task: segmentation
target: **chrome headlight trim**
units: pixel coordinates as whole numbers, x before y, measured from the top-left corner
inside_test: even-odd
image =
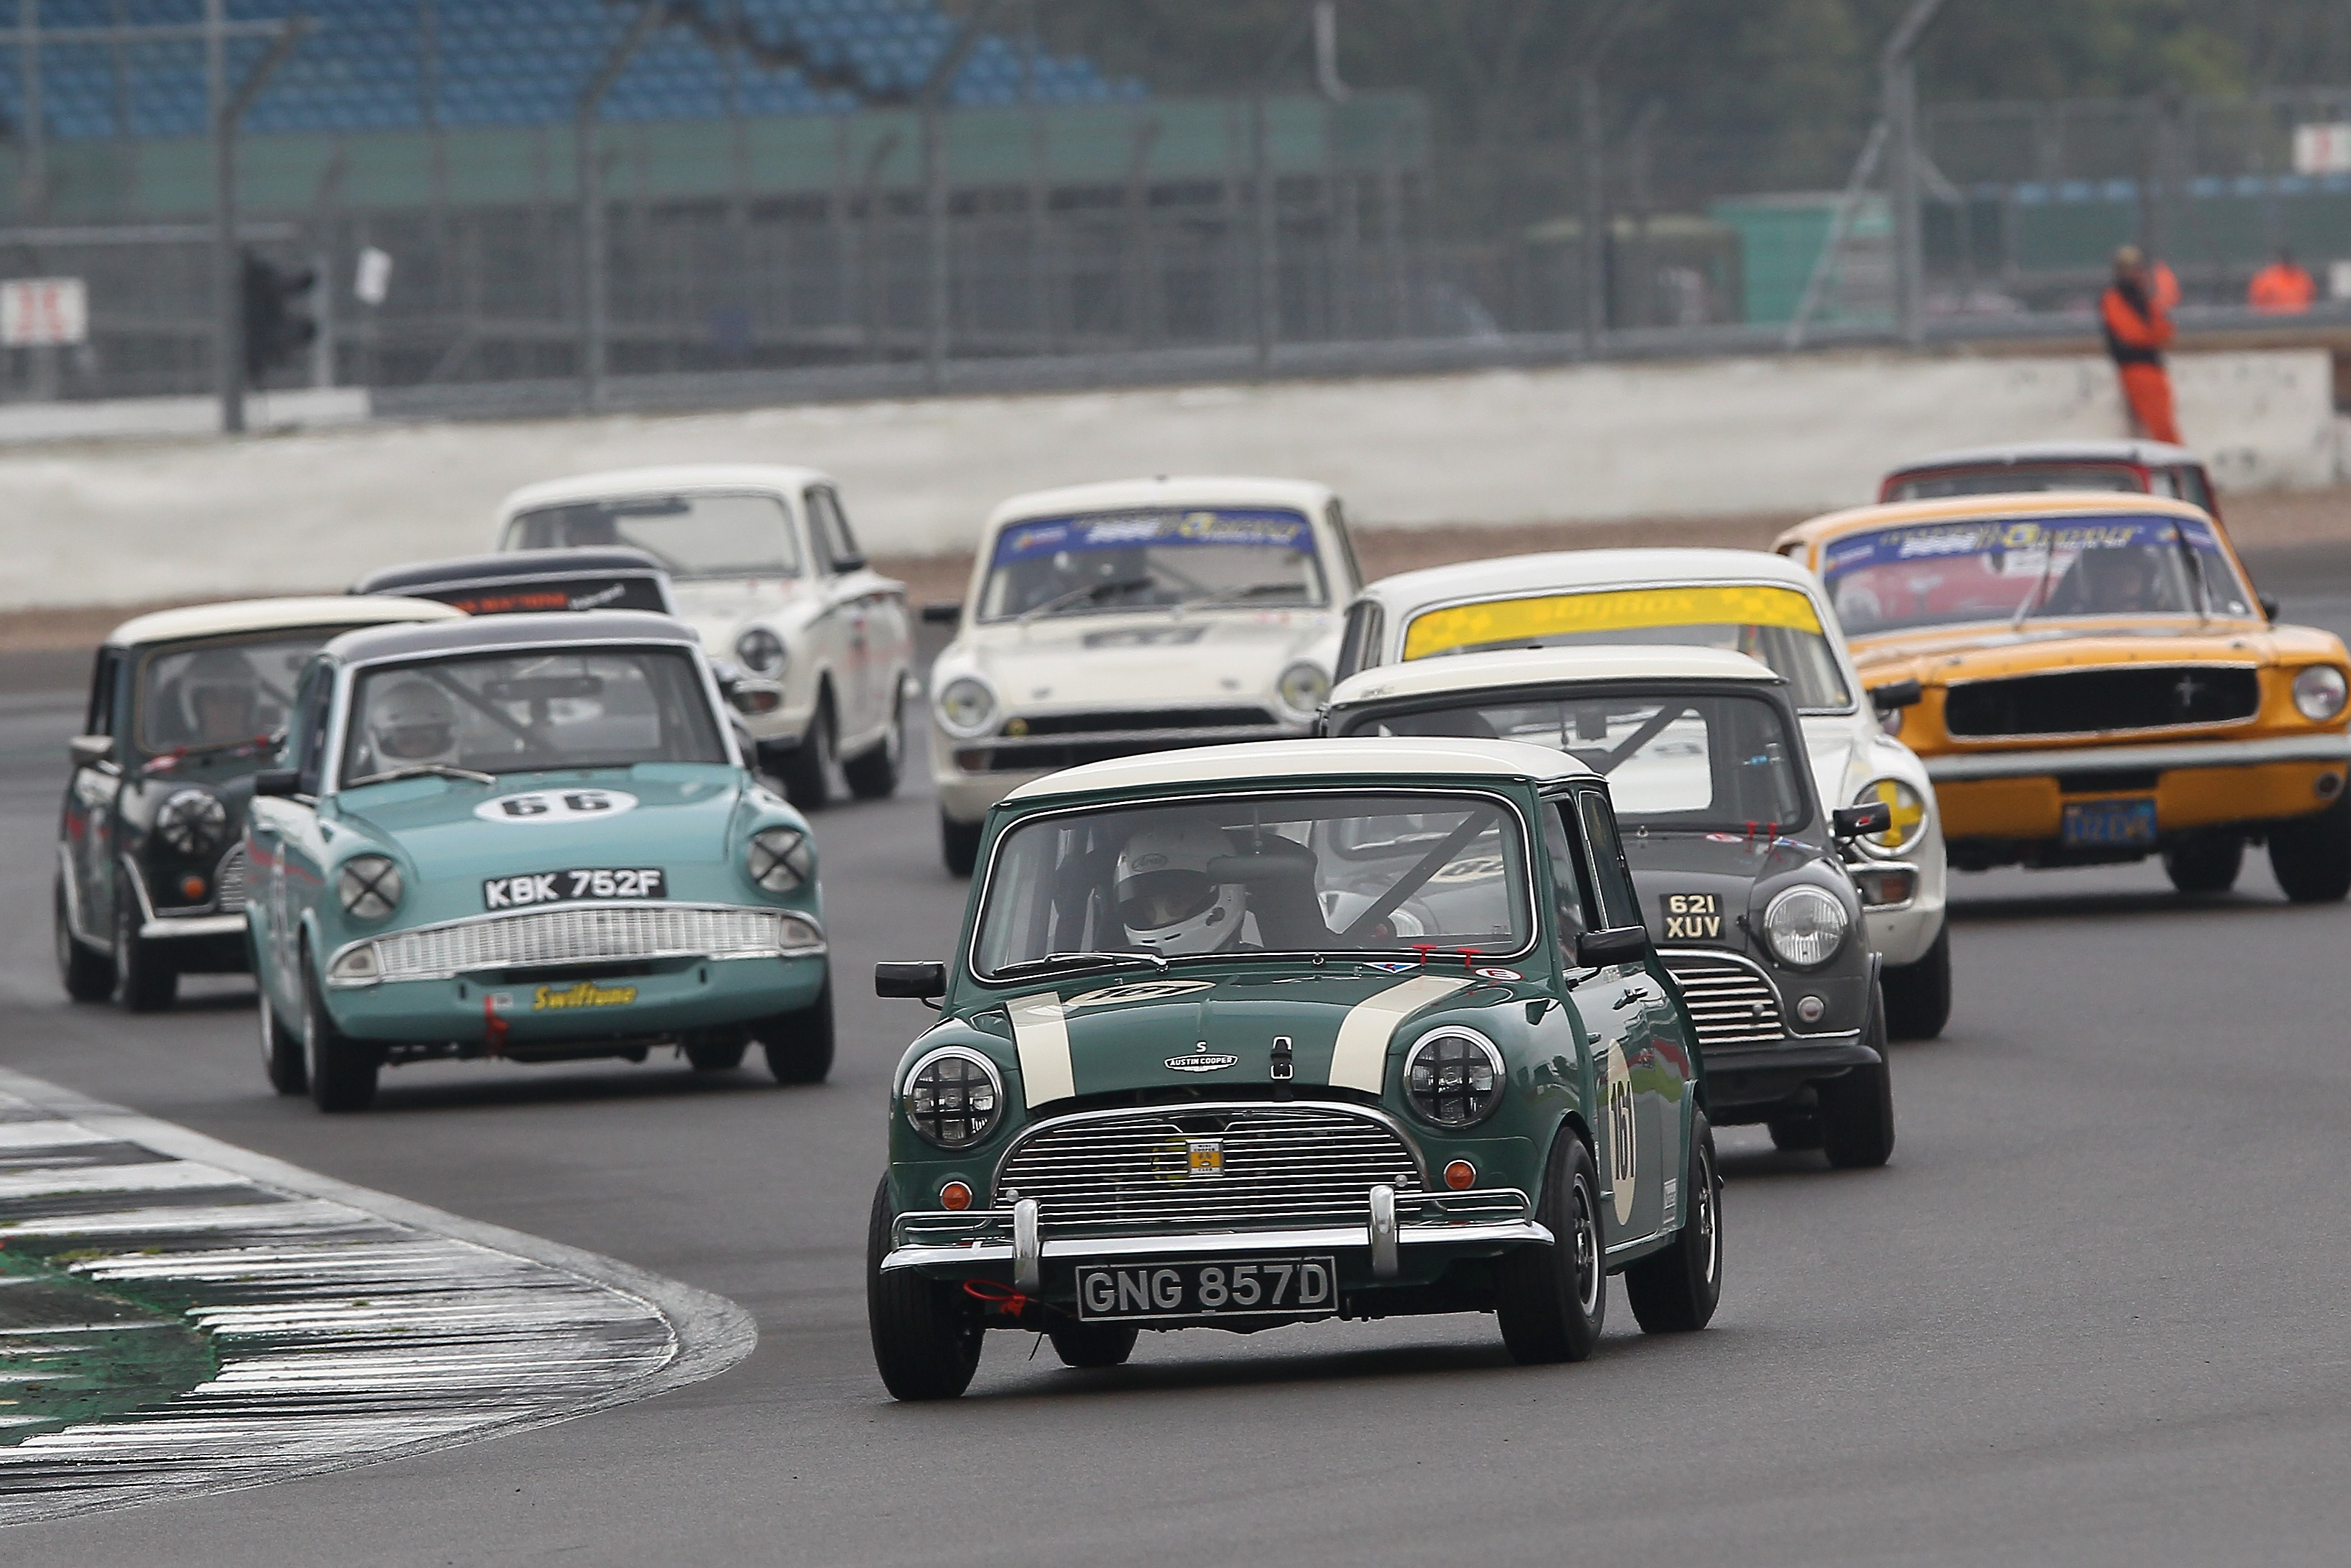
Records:
[[[768,892],[779,894],[791,893],[815,880],[814,851],[806,832],[797,828],[778,823],[754,832],[746,846],[746,871],[754,883]]]
[[[183,856],[196,857],[209,853],[226,839],[227,810],[217,796],[203,789],[191,787],[173,791],[159,808],[155,821],[154,833],[171,850]]]
[[[985,1141],[1001,1124],[1006,1103],[1002,1077],[995,1063],[982,1052],[968,1047],[949,1045],[927,1052],[915,1062],[904,1080],[900,1095],[902,1113],[915,1134],[937,1147],[953,1150],[969,1149]],[[946,1125],[961,1123],[966,1132],[960,1138],[943,1135]],[[962,1070],[952,1077],[938,1070],[950,1061],[962,1064]],[[969,1070],[976,1065],[980,1076],[974,1080]]]
[[[1879,858],[1900,858],[1913,852],[1927,830],[1931,815],[1931,803],[1915,786],[1898,778],[1885,774],[1864,784],[1855,794],[1850,804],[1861,806],[1883,801],[1894,810],[1896,827],[1888,834],[1860,838],[1853,841],[1864,853]],[[1901,829],[1905,810],[1915,810],[1917,814],[1906,834]]]
[[[1465,1025],[1446,1023],[1428,1030],[1406,1052],[1401,1080],[1406,1103],[1416,1116],[1430,1125],[1452,1132],[1471,1127],[1491,1117],[1503,1103],[1508,1072],[1501,1053],[1491,1040],[1479,1031]],[[1469,1046],[1470,1051],[1447,1051],[1448,1044]],[[1448,1102],[1463,1102],[1448,1110]]]
[[[2291,687],[2295,707],[2304,718],[2314,723],[2325,723],[2341,714],[2351,693],[2343,672],[2332,664],[2311,664],[2295,673]]]
[[[755,624],[738,634],[734,645],[735,654],[747,670],[763,676],[773,676],[783,671],[789,663],[789,650],[783,639],[769,627]]]
[[[1792,968],[1813,969],[1832,961],[1841,950],[1854,924],[1842,903],[1829,891],[1809,883],[1784,889],[1766,905],[1762,921],[1768,945],[1776,957]]]
[[[389,917],[397,907],[404,893],[404,882],[397,863],[386,855],[362,852],[345,861],[337,872],[337,898],[345,914],[354,919],[373,922]]]
[[[985,735],[996,718],[998,706],[996,695],[989,684],[975,674],[955,677],[940,689],[934,700],[934,710],[940,727],[957,738],[971,739]]]
[[[1279,701],[1292,713],[1310,716],[1318,712],[1332,688],[1329,674],[1312,661],[1301,660],[1293,663],[1282,671],[1276,684],[1276,695]]]

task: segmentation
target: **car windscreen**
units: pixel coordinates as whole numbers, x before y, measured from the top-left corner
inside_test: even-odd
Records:
[[[1795,706],[1805,711],[1846,709],[1855,702],[1812,598],[1799,589],[1769,584],[1609,589],[1502,598],[1424,612],[1405,630],[1403,656],[1406,660],[1485,651],[1537,647],[1621,644],[1702,646],[1729,650],[1756,659],[1788,681]]]
[[[2052,463],[2027,465],[1995,465],[1983,467],[1938,470],[1900,476],[1888,485],[1884,498],[1888,501],[1923,499],[1977,495],[2066,490],[2144,492],[2148,488],[2145,473],[2127,465],[2095,463]]]
[[[547,507],[521,512],[507,523],[500,548],[505,550],[626,546],[648,551],[674,579],[797,575],[800,565],[788,512],[779,498],[765,494],[695,493],[607,498]]]
[[[1503,739],[1550,747],[1574,758],[1609,779],[1616,819],[1628,828],[1738,832],[1793,831],[1809,824],[1812,810],[1802,778],[1803,750],[1781,708],[1761,695],[1634,691],[1616,693],[1489,693],[1408,709],[1363,715],[1345,723],[1343,734],[1360,737],[1437,737]]]
[[[1167,801],[1053,814],[1018,824],[1002,840],[987,882],[974,956],[983,977],[1048,967],[1056,955],[1151,953],[1174,960],[1260,952],[1412,956],[1416,946],[1497,956],[1521,952],[1531,940],[1523,821],[1499,797],[1441,793],[1301,793]]]
[[[356,678],[346,729],[340,782],[347,788],[407,770],[442,767],[494,774],[562,768],[623,767],[640,763],[724,763],[728,759],[695,657],[684,649],[588,646],[499,653],[470,653],[365,669]]]
[[[299,671],[317,649],[344,628],[327,628],[156,649],[141,661],[134,703],[138,744],[150,755],[183,754],[261,744],[284,729]]]
[[[1303,515],[1289,509],[1226,507],[1207,509],[1149,508],[1033,519],[1007,527],[998,535],[981,596],[979,619],[993,621],[1167,608],[1253,608],[1318,607],[1327,602],[1327,588],[1311,527]]]
[[[1978,519],[1907,525],[1839,537],[1823,549],[1821,570],[1840,620],[1855,636],[1918,627],[2083,616],[2168,614],[2250,615],[2252,600],[2210,524],[2199,519],[2160,516],[2104,516]]]

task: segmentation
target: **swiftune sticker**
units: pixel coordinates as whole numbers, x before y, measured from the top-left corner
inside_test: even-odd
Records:
[[[533,1011],[601,1009],[631,1005],[637,999],[638,988],[632,986],[600,986],[591,981],[582,981],[569,987],[561,988],[542,986],[536,988],[533,1003]]]

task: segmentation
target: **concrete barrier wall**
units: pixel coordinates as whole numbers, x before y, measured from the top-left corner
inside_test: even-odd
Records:
[[[1062,483],[1155,473],[1249,472],[1317,477],[1336,485],[1364,528],[1545,522],[1823,509],[1869,499],[1885,467],[1933,448],[2019,439],[2124,433],[2111,371],[2096,358],[1910,358],[1875,354],[1583,367],[1430,377],[827,405],[700,415],[327,429],[246,439],[36,448],[0,453],[0,608],[114,604],[335,587],[385,563],[486,549],[493,508],[508,489],[538,478],[638,464],[722,460],[806,462],[840,476],[868,549],[922,554],[966,547],[982,514],[1007,495]],[[2189,355],[2175,362],[2183,430],[2233,488],[2326,486],[2337,475],[2330,361],[2323,352]]]

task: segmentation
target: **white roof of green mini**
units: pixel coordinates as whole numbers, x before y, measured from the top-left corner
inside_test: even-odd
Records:
[[[106,640],[109,646],[131,647],[212,637],[313,627],[354,628],[392,623],[465,619],[463,612],[449,606],[420,599],[339,595],[234,601],[162,611],[141,615],[117,627]]]
[[[1782,685],[1782,678],[1760,662],[1736,652],[1703,647],[1602,645],[1494,651],[1436,657],[1373,668],[1346,678],[1333,690],[1329,700],[1332,706],[1415,696],[1578,683],[1676,682],[1740,682]]]
[[[500,504],[500,521],[524,510],[545,507],[648,496],[737,491],[766,491],[794,495],[809,485],[835,485],[831,476],[813,468],[778,465],[731,464],[695,464],[650,466],[590,473],[536,483],[514,491]]]
[[[1012,522],[1126,510],[1225,507],[1289,507],[1300,511],[1311,521],[1317,521],[1334,495],[1329,487],[1313,482],[1271,477],[1161,476],[1149,478],[1096,483],[1021,494],[1003,501],[990,513],[983,532],[988,536]]]
[[[1020,786],[1006,798],[1012,801],[1103,791],[1283,782],[1312,783],[1333,779],[1463,777],[1541,783],[1592,775],[1589,768],[1555,749],[1516,742],[1468,739],[1402,737],[1373,739],[1307,739],[1249,743],[1165,751],[1072,767]]]

